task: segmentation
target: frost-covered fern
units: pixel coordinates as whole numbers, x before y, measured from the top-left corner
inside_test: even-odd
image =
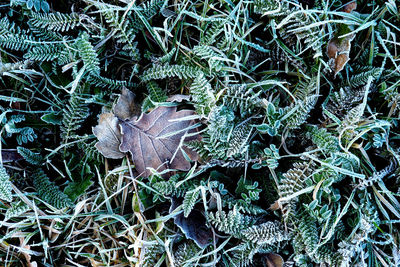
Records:
[[[3,166],[0,166],[0,199],[10,202],[12,201],[12,186],[10,180],[10,178],[6,170]]]
[[[67,14],[58,12],[50,13],[41,13],[31,12],[30,15],[31,17],[29,21],[33,25],[37,27],[44,28],[51,31],[62,31],[60,32],[67,31],[73,29],[80,24],[80,19],[78,14],[76,13]]]
[[[37,192],[40,199],[56,208],[61,209],[72,206],[71,199],[61,191],[58,186],[51,182],[43,170],[39,169],[32,174],[33,184]]]

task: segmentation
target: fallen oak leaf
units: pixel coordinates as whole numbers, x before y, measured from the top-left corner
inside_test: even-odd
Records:
[[[121,144],[119,148],[121,152],[130,152],[137,171],[141,175],[150,176],[151,172],[146,168],[150,167],[155,169],[160,172],[169,169],[174,169],[186,171],[191,167],[190,163],[185,157],[183,152],[194,162],[198,157],[197,153],[183,146],[183,141],[192,141],[200,138],[195,127],[195,121],[188,116],[194,115],[194,111],[190,110],[183,110],[177,111],[175,106],[171,107],[160,106],[148,113],[143,113],[138,120],[127,120],[119,122],[122,135]]]

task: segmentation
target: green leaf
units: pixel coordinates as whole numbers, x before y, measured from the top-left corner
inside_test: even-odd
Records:
[[[49,124],[57,125],[61,125],[62,123],[63,118],[63,114],[60,112],[51,112],[46,114],[45,114],[41,116],[41,120]]]
[[[85,192],[93,183],[90,179],[86,179],[79,181],[77,181],[69,182],[67,186],[64,190],[64,194],[65,194],[73,201],[74,201],[80,196],[85,193]]]

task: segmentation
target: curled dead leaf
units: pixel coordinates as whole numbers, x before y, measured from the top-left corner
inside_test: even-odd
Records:
[[[335,74],[336,74],[342,70],[343,70],[344,66],[346,65],[350,58],[348,53],[342,53],[337,56],[335,60],[335,65],[333,71],[334,69]]]
[[[186,237],[186,238],[191,239],[201,248],[205,248],[212,243],[213,239],[213,233],[211,229],[207,225],[207,221],[205,217],[200,210],[195,208],[192,211],[188,217],[186,218],[182,212],[174,217],[174,222],[179,228]],[[171,198],[171,204],[169,212],[171,213],[175,209],[181,204],[182,204],[182,200]]]
[[[345,66],[350,59],[349,55],[351,47],[351,42],[354,38],[356,34],[350,34],[351,31],[348,25],[341,25],[338,30],[337,37],[333,38],[328,42],[327,49],[327,54],[329,58],[329,64],[331,68],[335,75],[345,68]],[[350,13],[356,9],[357,5],[356,1],[352,1],[344,6],[344,12]],[[346,35],[340,39],[339,37],[343,35]]]
[[[349,55],[351,47],[351,41],[354,37],[354,35],[351,35],[341,39],[335,38],[334,38],[329,41],[327,48],[327,54],[330,59],[329,64],[335,75],[343,69],[349,60],[350,59]]]

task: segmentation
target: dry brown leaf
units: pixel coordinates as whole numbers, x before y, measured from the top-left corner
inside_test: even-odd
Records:
[[[207,225],[207,221],[203,213],[198,208],[194,208],[187,218],[185,217],[183,213],[180,213],[174,217],[174,222],[180,229],[188,239],[192,239],[198,246],[202,248],[206,248],[210,244],[212,244],[214,237],[217,242],[218,238],[214,236],[213,231]],[[177,199],[175,198],[171,198],[171,204],[169,212],[172,213],[176,208],[182,204],[182,200]]]
[[[327,49],[327,54],[329,58],[329,64],[331,68],[335,75],[341,71],[345,66],[350,59],[349,55],[351,47],[351,42],[354,38],[356,34],[351,34],[346,36],[342,38],[337,38],[346,33],[350,33],[350,28],[346,25],[341,25],[338,30],[338,36],[332,39],[328,42]],[[356,9],[357,5],[356,1],[351,1],[345,5],[343,11],[349,13]]]
[[[122,158],[126,155],[120,151],[119,148],[121,141],[122,136],[118,124],[118,118],[112,113],[102,113],[99,118],[99,124],[95,127],[93,127],[93,134],[97,137],[99,141],[95,145],[98,150],[102,153],[104,157],[116,159]]]
[[[344,6],[343,11],[347,13],[350,13],[357,8],[357,1],[352,1],[348,3]]]
[[[195,111],[189,110],[183,110],[177,111],[175,107],[168,107],[162,106],[156,108],[148,114],[143,114],[137,119],[138,108],[135,102],[135,95],[127,89],[123,89],[121,95],[113,109],[113,113],[104,113],[99,116],[99,124],[93,128],[93,133],[99,139],[95,146],[105,157],[116,159],[124,157],[128,151],[132,153],[132,159],[139,174],[148,176],[152,173],[146,168],[153,168],[159,171],[167,169],[190,170],[190,164],[183,155],[182,150],[188,155],[191,160],[197,160],[197,153],[183,146],[183,141],[195,140],[199,138],[199,135],[190,136],[185,136],[185,140],[181,140],[185,134],[192,133],[196,133],[198,129],[187,129],[196,122],[193,120],[181,120],[185,117],[193,115]]]
[[[279,201],[275,201],[274,203],[270,205],[269,209],[274,211],[280,209],[281,208],[279,204]]]
[[[354,34],[341,39],[335,38],[331,39],[328,44],[327,49],[327,54],[330,59],[329,64],[334,72],[335,75],[342,70],[349,60],[350,59],[349,55],[351,47],[351,41],[354,37]]]
[[[116,104],[113,109],[114,114],[120,119],[123,120],[127,120],[131,119],[140,114],[140,107],[136,104],[135,99],[136,97],[134,93],[133,93],[129,90],[125,88],[123,88],[120,96]]]
[[[273,253],[268,253],[263,256],[263,257],[265,260],[266,266],[271,267],[282,267],[284,262],[281,256],[277,254]]]
[[[131,152],[133,161],[137,170],[140,175],[148,176],[152,173],[146,168],[150,167],[162,171],[168,168],[186,171],[190,169],[190,164],[185,158],[181,150],[183,138],[186,133],[193,133],[197,130],[187,130],[191,126],[196,122],[193,120],[178,120],[194,114],[193,110],[183,110],[177,111],[175,107],[169,107],[159,106],[148,114],[143,114],[137,121],[131,120],[120,122],[122,137],[122,141],[120,147],[120,152]],[[197,160],[198,154],[184,147],[183,149],[192,160]],[[185,141],[198,139],[199,135],[189,137],[185,137]]]
[[[349,56],[351,45],[351,41],[354,37],[354,35],[352,35],[344,38],[340,40],[338,38],[334,38],[329,41],[327,48],[327,54],[329,58],[330,58],[329,63],[335,75],[342,70],[349,60]]]
[[[26,252],[22,251],[22,254],[25,258],[27,265],[27,267],[37,267],[38,265],[36,261],[31,262],[31,255]],[[30,250],[30,245],[28,245],[24,244],[25,239],[24,237],[20,237],[19,239],[21,248],[28,250]]]

